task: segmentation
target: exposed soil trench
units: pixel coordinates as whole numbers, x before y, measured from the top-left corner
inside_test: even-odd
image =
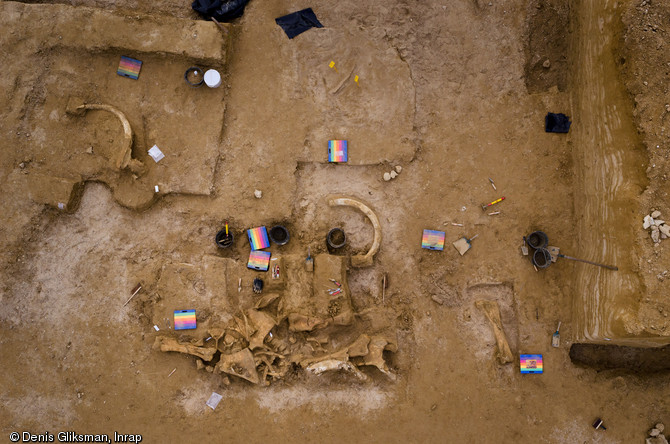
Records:
[[[577,2],[573,11],[578,31],[574,53],[573,109],[574,123],[571,131],[576,159],[575,172],[579,180],[576,190],[575,205],[579,231],[579,257],[618,266],[618,272],[594,266],[578,266],[575,277],[574,316],[576,341],[614,342],[642,345],[657,342],[667,343],[668,339],[641,338],[637,319],[638,303],[644,290],[636,265],[634,242],[639,225],[635,216],[638,205],[637,200],[646,186],[646,156],[631,117],[631,102],[624,88],[615,61],[615,50],[621,30],[621,10],[617,2]]]

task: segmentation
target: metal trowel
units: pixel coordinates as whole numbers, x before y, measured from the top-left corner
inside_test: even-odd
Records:
[[[311,250],[312,249],[308,248],[308,255],[305,262],[305,270],[309,272],[313,272],[314,268],[314,261],[311,255]]]
[[[560,336],[559,332],[561,324],[561,321],[559,321],[557,328],[555,332],[552,336],[552,344],[551,342],[552,347],[558,348],[560,344]]]

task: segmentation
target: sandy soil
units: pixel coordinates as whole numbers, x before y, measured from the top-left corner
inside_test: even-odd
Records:
[[[141,433],[147,442],[218,440],[340,442],[347,439],[398,442],[643,442],[647,430],[660,420],[670,424],[667,375],[594,370],[571,363],[569,345],[587,336],[575,311],[591,276],[587,265],[561,260],[539,273],[520,252],[522,236],[541,228],[564,253],[619,262],[632,291],[612,300],[631,314],[610,327],[621,335],[669,337],[665,243],[654,248],[640,221],[652,207],[670,213],[665,188],[667,139],[663,126],[667,98],[666,6],[624,2],[595,12],[582,3],[462,0],[455,2],[250,2],[244,16],[231,26],[228,41],[213,24],[195,20],[187,2],[81,1],[61,5],[2,2],[1,42],[13,52],[0,55],[3,74],[0,167],[3,213],[0,228],[1,319],[0,433],[74,430],[80,433]],[[344,257],[366,252],[374,234],[368,219],[354,209],[328,207],[327,198],[336,193],[363,199],[379,217],[384,240],[372,266],[347,271],[352,310],[359,314],[355,332],[393,331],[399,350],[384,353],[395,381],[373,368],[363,368],[367,383],[344,373],[313,375],[299,369],[267,387],[197,369],[194,357],[155,350],[157,312],[169,309],[172,296],[210,304],[209,316],[228,320],[254,300],[243,229],[280,223],[290,229],[290,244],[270,247],[274,255],[289,258],[327,253],[325,234],[338,225],[349,235]],[[639,187],[600,196],[616,219],[588,210],[598,195],[598,168],[587,168],[589,138],[622,119],[626,142],[637,145],[632,162],[623,156],[622,169]],[[120,172],[109,165],[123,132],[117,119],[98,111],[75,117],[65,111],[70,97],[113,104],[125,112],[136,134],[132,154],[147,169]],[[512,353],[543,353],[545,374],[520,376],[518,360],[502,366],[496,361],[493,329],[474,301],[497,300]],[[325,26],[288,40],[273,18],[310,6]],[[194,64],[224,71],[222,89],[191,89],[183,80],[183,72]],[[609,56],[604,91],[616,91],[614,102],[599,99],[597,71],[577,68],[594,47]],[[332,138],[348,138],[351,162],[343,166],[326,163],[326,142]],[[568,136],[543,132],[546,111],[569,113],[575,123]],[[145,61],[138,81],[118,77],[115,72],[120,54]],[[445,230],[447,243],[443,252],[420,249],[422,229]],[[620,230],[606,231],[608,241],[621,237],[623,245],[605,251],[588,229],[610,221]],[[217,249],[212,239],[227,220],[238,241],[228,250]],[[98,40],[77,41],[81,17],[95,21]],[[123,46],[120,25],[148,41],[148,48]],[[461,257],[450,243],[477,234],[470,251]],[[155,164],[145,151],[157,143],[167,156]],[[213,390],[224,396],[215,412],[204,405]],[[558,320],[562,321],[560,349],[549,346]],[[85,181],[84,191],[71,200],[69,184]],[[403,170],[392,182],[381,178],[398,164]],[[480,206],[501,196],[507,199],[486,212]],[[605,420],[606,433],[590,427],[597,416]],[[381,277],[387,273],[390,285],[382,298]],[[144,289],[124,306],[138,281]],[[179,49],[161,48],[170,35]],[[602,127],[590,113],[611,118]],[[210,273],[225,262],[225,276]],[[324,348],[336,349],[343,344],[331,339]],[[616,283],[595,281],[599,289]],[[65,199],[65,212],[54,206]]]
[[[670,13],[669,5],[662,2],[639,2],[628,8],[623,15],[624,32],[622,36],[623,45],[617,54],[625,83],[632,101],[632,114],[647,155],[644,167],[649,182],[638,202],[638,214],[643,216],[653,209],[663,212],[668,206],[670,200],[667,189],[669,136],[667,127],[667,119],[670,112],[670,96],[667,80],[670,64],[666,49],[670,43],[670,36],[667,28],[660,24]],[[650,240],[648,231],[637,231],[636,248],[640,274],[645,291],[640,293],[640,317],[647,330],[654,333],[660,332],[667,336],[670,326],[666,292],[668,271],[670,266],[670,256],[667,243],[653,244]]]

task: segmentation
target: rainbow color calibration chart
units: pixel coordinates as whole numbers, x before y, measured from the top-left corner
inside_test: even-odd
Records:
[[[430,230],[424,229],[422,239],[422,248],[426,249],[437,250],[443,250],[444,246],[445,238],[445,232],[440,231]]]
[[[269,265],[271,254],[270,252],[262,251],[252,251],[251,250],[247,267],[259,271],[268,271]]]
[[[328,140],[328,161],[332,163],[342,163],[347,162],[348,156],[348,144],[346,140]]]
[[[117,70],[117,74],[126,77],[137,80],[139,76],[140,70],[142,65],[142,61],[130,58],[125,56],[121,56],[119,66]]]
[[[543,358],[541,354],[520,354],[520,373],[543,373]]]
[[[174,310],[174,330],[180,330],[195,329],[197,328],[196,321],[196,313],[194,309],[190,310]]]
[[[258,250],[270,247],[270,241],[267,233],[266,226],[261,226],[263,227],[259,227],[248,229],[247,232],[248,237],[251,248],[251,250]]]

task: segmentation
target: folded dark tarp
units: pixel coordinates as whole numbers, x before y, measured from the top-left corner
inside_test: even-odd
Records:
[[[568,133],[571,123],[569,117],[564,114],[560,113],[556,114],[552,113],[548,113],[545,118],[545,132],[562,133]]]
[[[219,21],[224,22],[228,22],[242,15],[249,0],[195,0],[192,4],[192,9],[201,14],[206,19],[214,18]]]
[[[311,8],[307,8],[275,19],[276,23],[282,28],[290,39],[292,39],[296,36],[314,27],[319,28],[323,28],[323,25],[318,20],[315,14]]]

